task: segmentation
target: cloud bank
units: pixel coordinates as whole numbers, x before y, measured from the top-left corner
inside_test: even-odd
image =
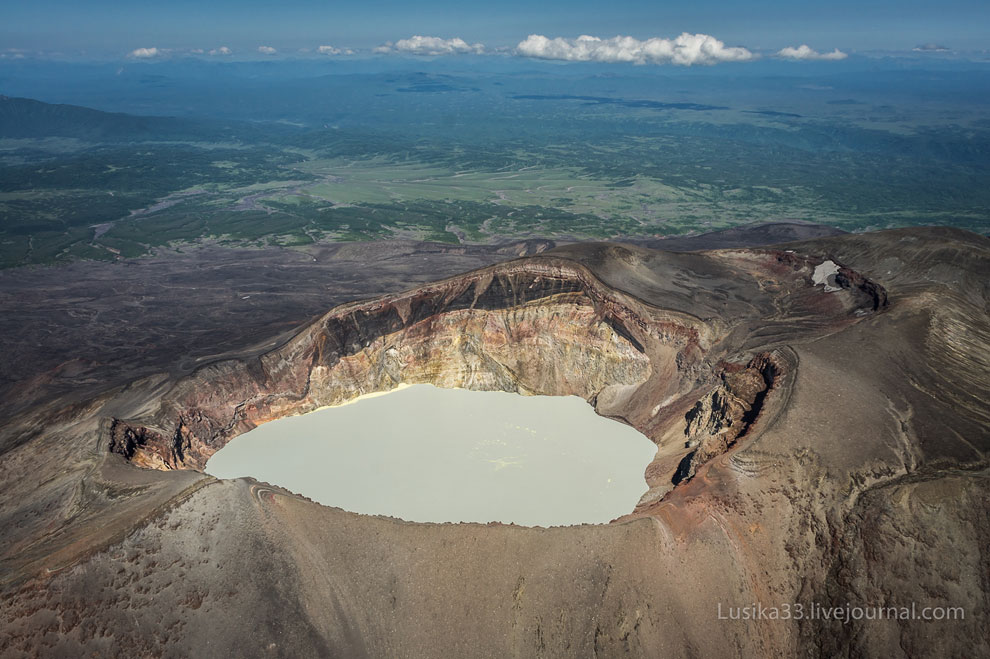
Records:
[[[317,52],[321,54],[330,55],[349,55],[354,54],[354,51],[350,49],[343,49],[328,45],[322,45],[317,48]]]
[[[946,46],[934,43],[928,43],[926,44],[921,44],[913,48],[913,51],[918,52],[948,52],[951,50]]]
[[[220,46],[220,47],[212,49],[208,52],[209,55],[214,56],[222,55],[223,56],[232,54],[232,50],[228,47],[224,46]]]
[[[128,56],[134,58],[145,59],[157,57],[164,54],[164,51],[159,49],[156,47],[151,47],[149,48],[138,48],[132,51]]]
[[[832,61],[845,59],[849,56],[837,49],[827,53],[820,53],[803,44],[798,47],[785,47],[778,52],[777,56],[787,59],[798,60],[832,60]]]
[[[402,39],[394,43],[387,43],[374,49],[375,53],[399,53],[426,56],[432,56],[462,54],[480,54],[485,52],[484,44],[469,44],[460,38],[445,39],[437,37],[416,35],[406,39]]]
[[[748,61],[758,56],[743,47],[726,47],[723,42],[709,35],[701,34],[691,34],[686,32],[674,39],[653,38],[642,41],[628,36],[618,36],[606,39],[585,35],[580,36],[576,39],[548,38],[542,35],[533,34],[516,46],[517,54],[533,58],[572,61],[625,62],[636,64],[662,64],[669,63],[688,66],[695,64],[709,65],[721,62]]]
[[[257,51],[262,54],[269,55],[273,55],[278,52],[276,49],[270,46],[262,45],[257,48]]]

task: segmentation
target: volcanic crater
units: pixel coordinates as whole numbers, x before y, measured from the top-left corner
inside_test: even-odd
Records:
[[[211,364],[175,384],[148,418],[106,418],[101,439],[108,450],[146,468],[202,470],[209,458],[235,436],[272,420],[346,402],[359,396],[390,390],[400,384],[431,384],[441,387],[551,396],[576,395],[588,401],[599,414],[629,423],[661,447],[646,475],[651,503],[696,473],[698,467],[726,451],[755,428],[779,378],[785,378],[790,357],[785,349],[754,351],[732,344],[732,328],[724,320],[653,305],[605,284],[586,267],[556,256],[494,266],[404,293],[337,307],[277,349],[249,359],[230,359]],[[704,257],[709,276],[724,279],[754,278],[811,331],[832,331],[886,306],[885,289],[848,268],[838,268],[831,291],[814,284],[815,264],[788,251],[713,254]],[[650,255],[627,246],[607,246],[598,259],[638,266]],[[715,290],[709,305],[727,305],[723,291]]]
[[[61,398],[19,410],[0,433],[0,512],[6,533],[0,539],[1,651],[5,656],[108,654],[193,655],[202,651],[293,656],[865,656],[896,645],[908,656],[988,654],[990,499],[990,422],[985,403],[990,397],[990,243],[986,237],[950,229],[913,229],[830,237],[765,247],[678,253],[607,243],[564,246],[396,293],[338,306],[292,333],[202,361],[196,369],[140,377],[86,398]],[[534,395],[578,395],[602,414],[633,426],[657,445],[656,456],[644,473],[649,490],[633,510],[609,524],[542,528],[495,524],[431,524],[348,513],[251,479],[218,480],[201,473],[208,458],[233,438],[270,420],[413,383]],[[911,621],[717,620],[718,609],[781,602],[842,606],[847,602],[952,605],[967,611],[942,634]]]

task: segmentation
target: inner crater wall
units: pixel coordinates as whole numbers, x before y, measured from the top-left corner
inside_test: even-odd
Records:
[[[572,292],[506,309],[494,310],[462,310],[443,313],[377,339],[354,355],[318,360],[310,375],[310,398],[322,405],[336,405],[362,393],[388,390],[400,383],[430,383],[441,387],[551,395],[577,395],[590,400],[608,386],[637,384],[647,379],[650,370],[648,357],[599,318],[586,296]]]
[[[579,395],[601,410],[625,401],[658,377],[667,381],[696,352],[697,332],[669,322],[658,331],[630,307],[630,301],[608,296],[581,270],[532,267],[526,269],[494,268],[396,296],[336,308],[278,349],[254,357],[219,361],[177,382],[150,419],[112,420],[106,430],[107,447],[138,465],[161,469],[202,469],[210,456],[235,436],[268,421],[345,402],[363,394],[389,390],[401,383],[428,383],[443,387],[516,392],[527,395]]]

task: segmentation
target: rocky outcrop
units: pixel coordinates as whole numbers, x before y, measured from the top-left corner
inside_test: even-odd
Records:
[[[694,449],[683,458],[672,478],[672,483],[676,485],[693,477],[699,466],[724,453],[745,436],[761,413],[764,402],[782,365],[770,354],[761,354],[752,359],[745,367],[735,364],[724,364],[719,385],[699,401],[685,415],[685,447]]]
[[[182,438],[179,432],[167,438],[161,434],[142,426],[133,427],[116,419],[112,419],[108,431],[109,438],[108,449],[111,453],[116,453],[142,467],[165,469],[172,469],[183,463]]]

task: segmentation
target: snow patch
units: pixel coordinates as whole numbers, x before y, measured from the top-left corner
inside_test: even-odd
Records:
[[[839,272],[839,268],[837,264],[831,260],[827,260],[817,266],[812,275],[812,280],[815,285],[823,285],[825,293],[838,291],[842,289],[836,285],[835,276]]]

